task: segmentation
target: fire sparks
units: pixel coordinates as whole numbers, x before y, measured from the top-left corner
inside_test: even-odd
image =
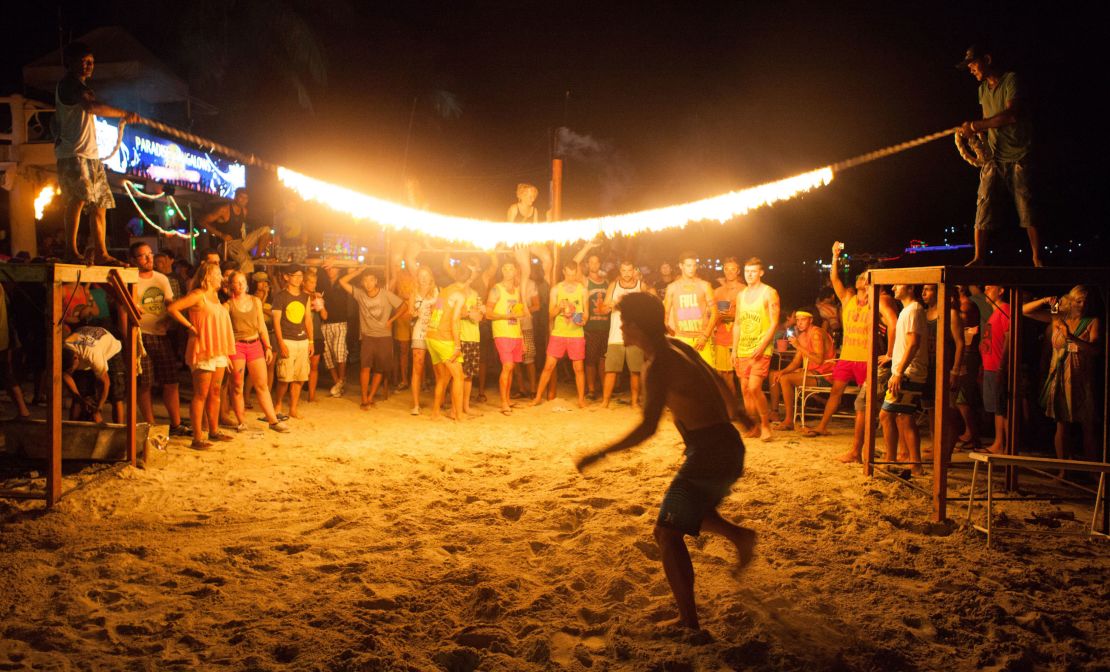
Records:
[[[791,198],[830,183],[834,176],[830,167],[693,202],[627,214],[533,224],[513,223],[449,216],[415,209],[327,183],[279,166],[278,175],[280,181],[304,199],[318,202],[359,219],[369,220],[393,229],[414,231],[445,240],[468,243],[482,249],[492,249],[499,244],[514,245],[547,242],[567,243],[590,239],[598,235],[632,235],[681,227],[693,221],[714,221],[722,223],[758,208]]]
[[[36,220],[42,220],[46,208],[52,201],[59,192],[57,188],[53,185],[48,185],[43,187],[34,201],[35,217]]]

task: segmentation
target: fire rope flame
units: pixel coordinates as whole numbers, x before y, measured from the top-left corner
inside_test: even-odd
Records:
[[[494,249],[498,244],[513,245],[552,242],[564,244],[594,238],[597,234],[626,236],[681,227],[696,221],[714,221],[722,223],[758,208],[789,199],[830,183],[833,178],[833,167],[827,167],[780,180],[689,203],[619,215],[531,224],[513,223],[449,216],[415,209],[312,178],[283,167],[277,167],[278,179],[305,200],[315,201],[359,219],[370,220],[392,229],[413,231],[450,241],[469,243],[481,249]]]
[[[39,193],[34,202],[35,220],[42,220],[46,208],[52,201],[59,192],[54,185],[46,185]]]

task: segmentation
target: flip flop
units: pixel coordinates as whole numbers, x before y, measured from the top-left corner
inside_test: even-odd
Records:
[[[824,436],[828,435],[828,432],[819,432],[813,429],[809,428],[804,428],[797,431],[802,436],[808,438],[815,438],[820,436]]]
[[[781,422],[777,422],[772,424],[772,429],[776,431],[794,431],[795,427],[793,424],[789,425],[786,425]]]
[[[509,416],[513,415],[513,412],[510,407],[510,409],[502,409],[501,408],[500,413],[505,416]]]
[[[209,441],[220,441],[224,442],[233,441],[233,439],[230,435],[222,433],[209,433],[208,437]]]

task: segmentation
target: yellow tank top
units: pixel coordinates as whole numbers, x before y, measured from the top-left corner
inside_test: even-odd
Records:
[[[497,284],[498,299],[494,307],[494,313],[501,315],[514,314],[514,310],[518,312],[523,308],[521,301],[520,289],[516,288],[510,293],[503,284]],[[515,317],[507,320],[491,320],[493,338],[523,338],[523,334],[519,319]]]
[[[842,318],[843,339],[840,356],[840,360],[860,362],[868,360],[868,337],[871,321],[871,305],[865,305],[861,306],[858,301],[858,296],[854,295],[843,305]]]
[[[468,293],[463,309],[463,315],[460,321],[460,341],[469,342],[480,342],[480,331],[478,323],[470,319],[469,315],[471,311],[476,309],[480,304],[480,299],[476,292],[472,291]]]
[[[441,322],[443,322],[445,301],[442,294],[434,300],[432,309],[429,316],[426,334],[430,337],[435,338],[441,330]]]
[[[576,290],[567,290],[564,283],[560,283],[556,289],[556,306],[557,314],[551,335],[561,337],[584,337],[584,332],[582,324],[575,324],[572,318],[566,316],[566,306],[572,306],[572,315],[577,316],[579,320],[583,320],[586,300],[586,288],[580,284]]]
[[[739,330],[735,356],[741,358],[753,357],[757,354],[755,350],[762,338],[770,327],[770,317],[764,305],[765,290],[759,293],[755,301],[750,302],[746,301],[746,290],[739,295],[738,300],[734,328]],[[762,354],[770,355],[773,350],[769,342]]]

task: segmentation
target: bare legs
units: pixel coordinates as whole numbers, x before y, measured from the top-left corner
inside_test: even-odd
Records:
[[[880,412],[880,423],[883,429],[884,444],[886,449],[885,456],[888,461],[898,461],[898,448],[899,438],[904,440],[909,459],[912,463],[911,470],[913,474],[918,475],[924,473],[921,465],[920,442],[920,435],[913,414],[905,413],[892,413],[884,410]]]
[[[374,398],[378,389],[382,382],[383,376],[382,372],[374,372],[371,377],[371,369],[368,367],[361,367],[359,375],[361,399],[360,407],[363,411],[375,406]]]
[[[319,363],[321,358],[321,354],[312,354],[309,359],[309,363],[308,398],[308,402],[314,402],[316,397],[316,391],[319,375]]]
[[[827,427],[833,415],[839,407],[844,392],[850,381],[846,380],[834,380],[829,395],[822,417],[815,431],[818,434],[825,434],[828,432]]]
[[[772,436],[769,418],[769,409],[767,400],[762,391],[763,376],[752,375],[742,381],[742,391],[746,409],[750,417],[758,417],[760,422],[760,428],[744,435],[749,438],[753,438],[757,436],[765,441],[771,440]]]
[[[278,421],[267,383],[267,375],[265,359],[256,359],[248,363],[243,359],[235,359],[235,373],[232,379],[232,395],[235,414],[240,425],[245,424],[244,373],[248,377],[258,399],[261,409],[269,424],[275,425]]]
[[[694,595],[694,571],[683,533],[666,527],[656,526],[653,533],[661,552],[663,567],[677,605],[681,625],[692,630],[698,630],[699,626]],[[735,546],[738,556],[738,568],[743,568],[751,561],[756,538],[755,532],[724,520],[714,509],[702,519],[702,529],[723,536]]]
[[[286,390],[288,390],[290,398],[289,409],[289,416],[295,418],[302,418],[299,414],[298,407],[301,391],[304,381],[286,381],[278,380],[275,390],[276,391],[273,400],[276,415],[281,413],[281,406]]]
[[[191,403],[191,415],[193,426],[193,446],[199,448],[209,447],[208,442],[204,440],[202,432],[204,416],[207,415],[209,427],[209,437],[218,435],[218,421],[220,409],[220,392],[226,368],[218,368],[213,372],[196,369],[192,373],[194,393]]]
[[[436,380],[431,419],[440,419],[440,409],[444,401],[447,384],[451,382],[451,399],[452,407],[451,420],[459,420],[463,411],[463,375],[461,362],[442,362],[433,366]]]
[[[515,366],[514,362],[510,361],[508,362],[502,362],[502,369],[499,378],[499,390],[501,402],[501,413],[506,414],[511,413],[510,404],[512,380]]]
[[[602,408],[608,408],[614,388],[616,384],[618,373],[614,372],[606,372],[603,381],[603,391]],[[639,408],[639,383],[640,373],[630,373],[630,383],[631,405],[633,409]]]
[[[412,365],[410,386],[413,402],[412,410],[417,414],[419,413],[420,403],[420,393],[423,379],[426,355],[426,349],[414,348],[412,351]]]

